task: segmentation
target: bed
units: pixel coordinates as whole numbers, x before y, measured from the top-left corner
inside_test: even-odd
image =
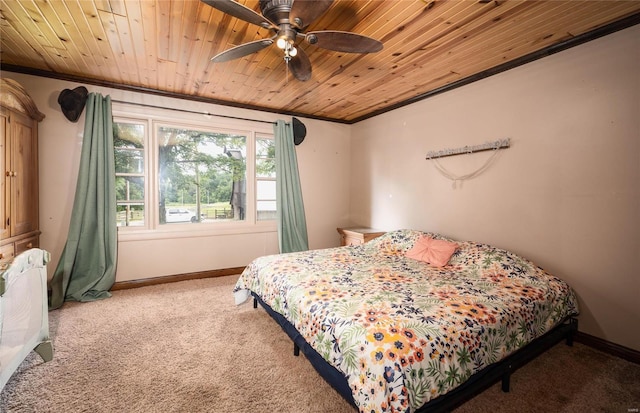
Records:
[[[397,230],[385,234],[363,245],[342,247],[260,257],[245,268],[234,289],[236,303],[240,304],[254,297],[254,306],[260,303],[293,340],[296,353],[301,349],[320,374],[346,399],[362,412],[405,412],[449,410],[493,383],[502,379],[503,390],[508,391],[510,373],[536,355],[565,338],[571,344],[571,335],[577,328],[578,305],[574,292],[566,283],[514,253],[481,243],[452,240],[438,234],[412,230]]]

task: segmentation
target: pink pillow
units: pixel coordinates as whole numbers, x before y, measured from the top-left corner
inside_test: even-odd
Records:
[[[425,236],[420,237],[411,249],[407,251],[405,255],[410,258],[425,262],[438,267],[442,267],[446,265],[458,246],[456,243],[443,240],[438,240]]]

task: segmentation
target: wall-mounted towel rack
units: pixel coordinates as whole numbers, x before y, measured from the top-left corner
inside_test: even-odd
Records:
[[[463,154],[467,154],[485,151],[509,148],[510,146],[510,138],[501,139],[491,142],[473,146],[466,146],[458,148],[452,149],[446,149],[438,151],[429,151],[426,156],[427,160]]]

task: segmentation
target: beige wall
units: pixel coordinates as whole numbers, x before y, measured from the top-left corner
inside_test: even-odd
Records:
[[[40,205],[41,247],[52,253],[52,263],[49,267],[50,276],[55,269],[66,240],[75,191],[82,141],[84,114],[77,123],[71,123],[61,113],[57,98],[61,90],[80,86],[74,83],[2,71],[1,76],[15,79],[24,86],[46,117],[39,127]],[[270,230],[255,232],[228,231],[219,235],[202,235],[195,237],[167,238],[152,234],[138,234],[134,236],[119,236],[117,273],[115,281],[123,281],[241,266],[245,266],[255,257],[278,252],[277,234],[274,226]],[[337,246],[340,239],[335,227],[347,224],[348,218],[348,182],[345,178],[348,174],[350,154],[350,126],[346,125],[301,118],[307,127],[306,140],[297,147],[297,153],[311,249]],[[111,95],[112,99],[271,121],[282,117],[274,114],[166,98],[87,85],[88,91]],[[203,120],[202,115],[192,115],[171,111],[165,116]],[[211,122],[242,126],[242,122],[213,117]],[[127,110],[144,112],[143,108],[130,106]]]
[[[352,126],[304,119],[308,132],[307,140],[297,148],[311,248],[331,247],[339,244],[335,227],[350,224],[370,225],[384,229],[413,228],[436,231],[461,239],[477,240],[513,250],[568,281],[578,293],[582,307],[580,330],[640,351],[640,303],[640,81],[640,25]],[[83,118],[72,124],[64,118],[56,101],[59,91],[77,84],[7,72],[0,73],[23,84],[47,117],[40,126],[40,159],[42,247],[52,252],[54,268],[66,240],[80,153]],[[278,251],[275,232],[170,239],[140,239],[119,242],[118,281],[247,265],[256,256]],[[502,151],[487,172],[454,188],[424,157],[428,151],[483,143],[508,136],[513,147]],[[88,86],[92,90],[120,99],[268,120],[277,119],[276,115]],[[460,175],[480,166],[491,154],[486,153],[442,159],[443,166]]]
[[[354,125],[352,133],[351,221],[384,229],[412,228],[436,231],[460,239],[482,241],[515,251],[567,281],[575,288],[581,303],[580,330],[621,345],[640,350],[640,155],[640,25]],[[425,158],[427,151],[481,144],[501,138],[511,138],[512,147],[501,152],[487,171],[455,188]],[[490,152],[441,159],[441,166],[460,175],[474,171],[491,156]]]

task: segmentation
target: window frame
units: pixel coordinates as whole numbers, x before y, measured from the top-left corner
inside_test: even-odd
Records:
[[[247,197],[247,202],[245,215],[245,219],[241,221],[207,223],[202,225],[209,225],[222,226],[226,224],[231,224],[241,226],[247,225],[250,221],[246,218],[255,210],[255,195],[252,199],[254,205],[250,202],[249,193],[253,193],[254,189],[249,183],[249,177],[255,174],[255,169],[251,167],[251,163],[248,158],[255,159],[255,133],[245,129],[216,127],[197,125],[181,122],[168,122],[165,120],[151,122],[154,133],[153,145],[156,164],[158,166],[159,158],[159,143],[157,137],[157,130],[161,127],[195,130],[214,133],[217,132],[232,135],[244,136],[246,140],[245,146],[246,156],[245,162],[246,166],[245,173],[247,177],[247,185],[246,189]],[[154,178],[156,189],[154,193],[157,199],[153,199],[159,204],[159,181],[157,178],[157,168],[156,166]],[[194,225],[190,223],[171,223],[171,227],[185,226]],[[160,224],[158,216],[155,222],[156,227],[164,229],[166,224]],[[157,216],[159,211],[155,211]]]
[[[180,114],[180,118],[176,118],[176,112],[169,109],[146,108],[144,113],[131,113],[142,108],[131,105],[123,104],[113,108],[114,123],[123,122],[145,124],[145,200],[145,226],[118,226],[118,237],[120,241],[151,239],[164,239],[248,233],[276,232],[277,228],[275,219],[258,221],[256,210],[257,206],[256,179],[256,140],[262,138],[274,138],[273,129],[268,125],[255,122],[232,119],[219,120],[196,114]],[[158,172],[159,146],[157,131],[158,125],[244,135],[247,139],[246,146],[246,191],[247,203],[244,220],[194,224],[190,223],[176,223],[161,225],[159,221],[159,181]]]
[[[273,200],[269,199],[258,199],[258,184],[260,181],[269,182],[276,182],[275,171],[273,177],[259,176],[257,172],[257,165],[259,159],[271,159],[267,157],[263,158],[258,156],[258,149],[256,145],[254,160],[254,167],[256,167],[256,170],[254,174],[255,190],[255,220],[259,222],[267,221],[271,220],[258,220],[258,209],[257,205],[259,201],[273,201],[277,205],[277,191],[274,195]],[[275,138],[273,134],[269,135],[257,133],[254,142],[255,145],[258,140],[272,140],[275,146]],[[275,161],[275,152],[274,154],[274,163]]]
[[[128,176],[142,176],[144,180],[144,197],[143,201],[144,211],[144,225],[140,226],[118,226],[118,231],[121,228],[135,228],[141,230],[146,230],[149,226],[149,219],[148,196],[150,188],[150,171],[149,140],[150,126],[148,120],[145,119],[135,118],[124,116],[113,116],[113,124],[118,123],[139,124],[144,126],[144,133],[143,144],[144,150],[142,150],[144,166],[142,174],[118,173],[116,171],[116,177],[121,176],[127,177]]]

